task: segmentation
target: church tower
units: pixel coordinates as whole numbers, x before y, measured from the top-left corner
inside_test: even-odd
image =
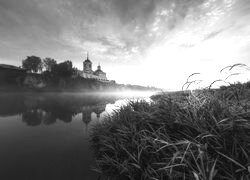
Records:
[[[92,62],[89,60],[89,56],[87,52],[87,58],[83,63],[83,72],[85,73],[92,74],[93,73],[92,68]]]
[[[93,71],[92,68],[92,63],[89,58],[89,54],[87,52],[87,57],[86,59],[83,63],[83,70],[81,74],[82,77],[84,78],[91,79],[95,79],[101,81],[108,81],[106,75],[106,73],[101,70],[101,68],[100,63],[97,67],[97,70]]]
[[[98,64],[97,69],[100,70],[101,70],[101,68],[100,64]]]

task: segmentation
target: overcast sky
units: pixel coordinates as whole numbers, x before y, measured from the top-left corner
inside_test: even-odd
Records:
[[[82,63],[86,56],[86,51],[89,51],[94,67],[101,64],[109,79],[113,79],[117,82],[157,86],[169,89],[180,89],[189,74],[197,72],[202,73],[203,77],[197,77],[211,82],[219,78],[222,74],[217,74],[223,67],[236,63],[244,63],[250,66],[250,0],[0,0],[0,63],[19,65],[26,56],[35,55],[42,58],[51,57],[58,61],[71,60],[74,66],[82,71]],[[245,70],[241,69],[242,78],[248,79]],[[224,78],[229,74],[223,74]]]

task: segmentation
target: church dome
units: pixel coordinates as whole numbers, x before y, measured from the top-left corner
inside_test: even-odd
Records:
[[[86,63],[93,63],[88,59],[87,59],[83,62]]]
[[[87,52],[87,59],[83,62],[86,63],[93,63],[89,60],[89,56]]]

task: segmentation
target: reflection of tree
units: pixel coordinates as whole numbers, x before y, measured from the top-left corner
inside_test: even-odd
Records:
[[[46,126],[47,125],[54,124],[56,122],[56,118],[52,113],[48,112],[47,112],[44,117],[43,122]]]
[[[34,109],[27,111],[23,113],[22,114],[22,120],[28,124],[26,125],[32,126],[36,126],[41,124],[42,123],[48,125],[55,123],[57,118],[67,123],[72,121],[72,115],[67,112],[63,112],[62,110],[61,114],[57,114],[52,112],[47,112],[40,109]]]
[[[75,114],[71,114],[66,112],[67,113],[63,112],[62,113],[58,115],[58,118],[63,121],[63,122],[68,123],[72,121],[72,116]]]
[[[32,126],[36,126],[41,124],[42,120],[42,115],[40,111],[36,109],[35,110],[31,110],[23,113],[22,117],[23,123],[24,121],[27,125]]]
[[[82,112],[82,118],[83,122],[87,125],[91,122],[91,113],[94,111],[99,119],[101,113],[105,110],[106,103],[111,103],[115,101],[115,98],[80,95],[69,94],[71,95],[63,94],[10,94],[6,95],[0,95],[0,116],[7,116],[21,114],[23,122],[30,126],[36,126],[42,124],[48,125],[52,124],[56,122],[56,120],[60,120],[67,123],[72,121],[73,117],[78,114]]]

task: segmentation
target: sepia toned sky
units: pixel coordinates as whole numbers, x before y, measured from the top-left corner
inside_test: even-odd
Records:
[[[250,0],[41,0],[0,0],[0,63],[11,64],[19,66],[26,56],[35,55],[42,58],[51,57],[58,61],[71,60],[76,68],[82,70],[82,64],[88,50],[95,69],[99,62],[109,79],[113,79],[120,83],[147,85],[161,87],[171,90],[181,89],[188,76],[193,73],[202,73],[193,78],[201,79],[208,83],[219,78],[226,78],[237,69],[241,74],[231,78],[238,80],[249,80],[249,74],[245,67],[236,67],[230,72],[219,73],[222,68],[235,63],[243,63],[250,66]]]

